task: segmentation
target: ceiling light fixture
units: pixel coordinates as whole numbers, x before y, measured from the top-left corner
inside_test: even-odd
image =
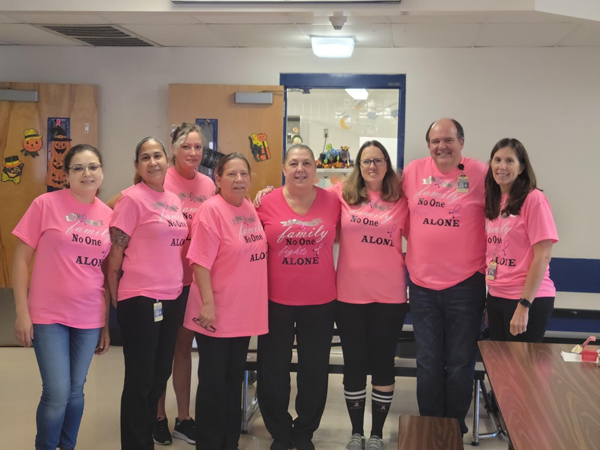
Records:
[[[368,98],[369,94],[367,90],[365,89],[345,89],[346,91],[353,99],[358,100],[365,100]]]
[[[330,58],[347,58],[351,57],[354,47],[354,37],[321,37],[311,36],[311,43],[313,52],[317,57]]]

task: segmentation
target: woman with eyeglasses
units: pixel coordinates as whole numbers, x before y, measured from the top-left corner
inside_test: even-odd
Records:
[[[194,278],[183,325],[195,333],[199,357],[196,405],[196,449],[234,450],[238,448],[241,425],[240,397],[250,336],[267,333],[267,240],[262,226],[253,205],[246,197],[251,181],[250,165],[245,157],[238,153],[224,155],[215,168],[216,195],[206,201],[194,220],[191,244],[187,256],[193,266]]]
[[[121,444],[123,450],[154,449],[152,430],[155,424],[158,401],[164,391],[171,372],[177,332],[181,323],[183,276],[181,249],[188,235],[188,228],[182,210],[182,203],[178,196],[163,187],[168,165],[165,147],[159,139],[147,136],[139,142],[135,151],[135,169],[140,181],[132,187],[123,191],[123,197],[116,203],[110,226],[110,233],[112,244],[108,259],[108,283],[113,304],[117,309],[117,319],[123,335],[123,349],[125,364],[125,377],[121,403]]]
[[[43,386],[41,399],[37,409],[35,448],[39,450],[72,449],[76,447],[78,432],[84,408],[83,388],[93,354],[102,355],[109,349],[108,314],[108,295],[104,288],[103,262],[110,247],[108,228],[113,211],[95,196],[103,181],[102,160],[99,150],[89,145],[81,144],[73,147],[65,154],[64,167],[67,183],[67,189],[46,193],[36,198],[13,231],[18,241],[13,262],[12,279],[16,306],[15,336],[21,345],[34,348]],[[28,293],[28,266],[35,254],[35,260]]]
[[[406,294],[405,264],[402,252],[402,240],[408,215],[407,203],[401,192],[399,178],[390,162],[389,154],[382,144],[374,140],[364,143],[359,150],[353,170],[344,182],[327,188],[335,193],[341,205],[339,258],[337,268],[337,298],[336,321],[341,340],[344,357],[344,393],[352,427],[352,435],[346,448],[350,450],[377,450],[383,448],[383,427],[392,402],[395,383],[394,368],[395,351],[408,308]],[[371,435],[365,446],[364,427],[364,415],[366,399],[367,373],[372,373],[372,422]],[[257,197],[257,204],[261,203],[260,196],[270,191],[264,189]]]

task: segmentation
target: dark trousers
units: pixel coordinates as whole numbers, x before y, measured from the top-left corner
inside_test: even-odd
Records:
[[[367,374],[372,373],[372,386],[389,386],[395,383],[394,364],[395,352],[408,308],[408,304],[387,304],[381,303],[353,304],[342,302],[337,302],[336,321],[341,341],[344,359],[344,386],[347,391],[354,392],[365,389],[366,385]]]
[[[485,296],[485,280],[483,274],[477,273],[457,285],[438,291],[420,287],[410,281],[410,306],[416,343],[417,363],[417,397],[420,413],[424,416],[453,417],[458,419],[464,435],[468,430],[465,420],[472,399],[474,370],[476,358],[478,338],[481,330]]]
[[[336,301],[325,304],[312,306],[288,306],[269,301],[269,333],[258,338],[258,376],[257,392],[260,409],[267,429],[274,440],[289,443],[312,439],[312,435],[319,425],[326,403],[328,383],[328,369],[335,314]],[[296,337],[298,357],[296,411],[298,416],[293,422],[288,410],[290,395],[290,374],[292,351],[295,336]]]
[[[238,448],[241,426],[241,392],[250,337],[218,338],[195,333],[199,357],[198,374],[198,386],[196,398],[196,450],[234,450]]]
[[[541,343],[554,308],[554,297],[543,297],[535,298],[529,310],[529,317],[526,332],[515,336],[510,333],[510,323],[518,304],[518,300],[496,297],[488,294],[487,301],[488,320],[491,339],[499,341],[513,341],[522,342]]]
[[[177,331],[183,320],[179,304],[183,299],[162,301],[163,321],[154,322],[154,309],[155,299],[139,296],[119,301],[117,307],[117,317],[123,338],[123,351],[125,363],[125,377],[121,403],[121,444],[123,450],[154,450],[152,431],[156,418],[158,401],[165,389],[167,381],[171,374]]]

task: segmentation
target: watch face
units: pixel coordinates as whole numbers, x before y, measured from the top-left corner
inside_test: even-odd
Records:
[[[529,308],[531,306],[531,302],[525,299],[520,299],[519,302],[522,305],[527,308]]]

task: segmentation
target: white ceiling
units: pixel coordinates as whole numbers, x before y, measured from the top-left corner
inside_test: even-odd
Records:
[[[315,13],[303,11],[265,12],[205,12],[201,11],[175,12],[89,12],[73,13],[0,11],[0,45],[44,45],[59,46],[88,45],[74,39],[61,36],[40,28],[44,24],[114,25],[157,46],[174,47],[242,47],[265,48],[310,48],[310,36],[354,36],[358,47],[374,48],[413,47],[579,47],[600,46],[600,22],[533,11],[486,13],[480,11],[452,13],[395,11],[390,15],[388,10],[358,8],[353,10],[351,6],[345,6],[347,22],[341,31],[335,31],[329,22],[329,11],[319,11]]]

